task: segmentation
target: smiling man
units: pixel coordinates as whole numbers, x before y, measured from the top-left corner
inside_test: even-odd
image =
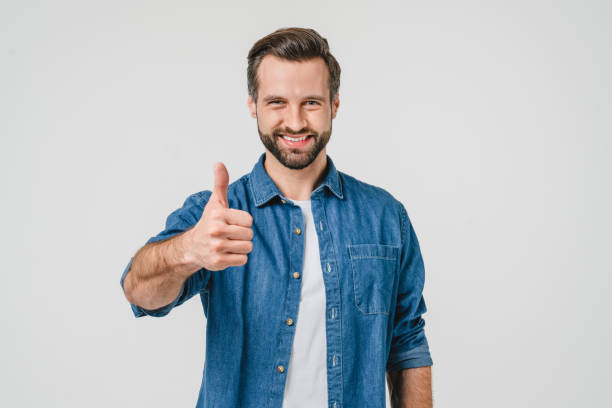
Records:
[[[388,192],[338,171],[326,151],[339,105],[340,68],[325,39],[312,29],[282,28],[257,41],[248,54],[248,106],[265,149],[251,171],[230,184],[228,172],[222,162],[214,165],[214,187],[188,196],[183,205],[167,217],[165,229],[152,238],[131,258],[120,280],[135,316],[163,316],[198,293],[207,319],[205,365],[197,407],[331,407],[385,407],[385,374],[390,388],[393,407],[432,407],[431,360],[422,314],[427,311],[422,293],[425,281],[424,268],[418,241],[404,206]]]

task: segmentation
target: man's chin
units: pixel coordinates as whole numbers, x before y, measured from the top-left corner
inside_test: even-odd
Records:
[[[285,167],[296,170],[304,168],[311,164],[313,160],[310,159],[310,152],[305,152],[295,153],[291,152],[281,151],[277,158]]]
[[[302,169],[310,165],[313,162],[307,157],[282,157],[280,161],[285,167],[296,170]]]
[[[277,143],[276,148],[276,152],[279,153],[275,155],[278,160],[286,167],[294,169],[301,169],[308,166],[313,160],[310,160],[312,153],[312,149],[307,150],[294,148],[288,148]]]

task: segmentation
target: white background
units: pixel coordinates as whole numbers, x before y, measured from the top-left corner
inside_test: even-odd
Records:
[[[342,68],[339,109],[328,150],[339,170],[388,190],[405,204],[420,240],[426,267],[426,331],[432,352],[434,401],[436,407],[612,407],[610,391],[612,328],[611,286],[612,108],[612,7],[605,1],[411,2],[246,2],[239,4],[197,1],[4,1],[0,2],[0,128],[1,268],[0,406],[7,407],[194,407],[204,364],[205,319],[197,296],[163,319],[134,318],[118,282],[131,255],[150,237],[163,229],[165,218],[190,194],[213,186],[213,162],[224,161],[232,181],[250,170],[263,149],[246,105],[246,54],[256,40],[278,28],[292,26],[312,27],[326,37]]]

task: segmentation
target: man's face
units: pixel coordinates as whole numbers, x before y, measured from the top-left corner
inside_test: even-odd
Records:
[[[324,149],[331,136],[332,120],[335,116],[340,101],[336,95],[332,105],[329,100],[328,69],[323,59],[319,57],[301,62],[290,61],[271,55],[266,55],[258,68],[258,100],[256,106],[250,95],[248,102],[251,115],[257,119],[258,131],[264,145],[281,164],[292,169],[302,169],[311,164]]]

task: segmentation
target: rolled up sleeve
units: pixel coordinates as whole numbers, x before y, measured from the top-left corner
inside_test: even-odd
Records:
[[[428,343],[425,333],[425,320],[421,317],[427,310],[424,298],[422,294],[425,280],[424,265],[417,237],[404,207],[400,202],[400,219],[402,239],[402,243],[399,266],[399,280],[392,338],[386,369],[389,371],[433,365]]]
[[[201,217],[203,209],[211,195],[211,192],[207,190],[189,196],[181,207],[172,212],[166,219],[165,229],[156,235],[148,239],[145,245],[155,242],[163,241],[171,238],[192,227]],[[180,305],[198,293],[207,290],[208,282],[210,278],[210,271],[202,268],[187,279],[183,285],[180,292],[176,298],[169,304],[160,308],[152,310],[145,309],[137,305],[130,303],[131,308],[135,317],[149,316],[160,317],[167,315],[173,308]],[[120,280],[122,291],[125,278],[130,269],[133,259],[133,255],[124,270]]]

